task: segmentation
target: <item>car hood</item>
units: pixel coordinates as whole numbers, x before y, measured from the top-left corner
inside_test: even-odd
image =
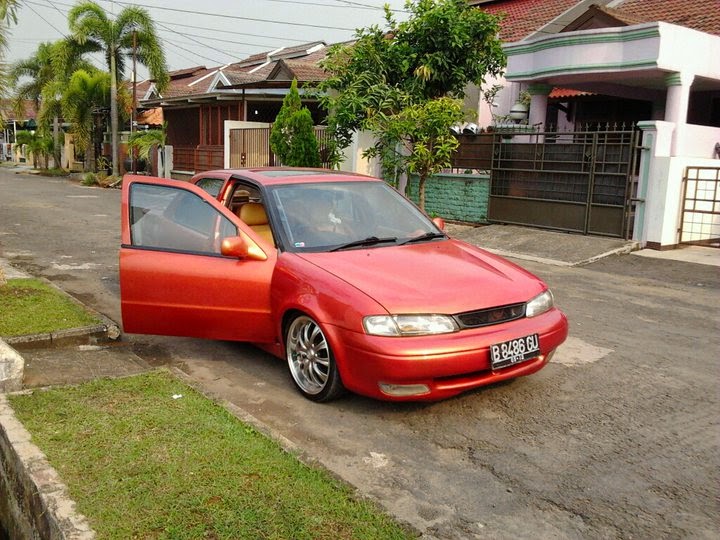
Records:
[[[298,256],[352,285],[378,302],[390,313],[435,313],[452,314],[527,301],[545,289],[543,282],[528,272],[506,260],[463,242],[451,239],[403,246],[391,246],[324,253],[297,253]]]

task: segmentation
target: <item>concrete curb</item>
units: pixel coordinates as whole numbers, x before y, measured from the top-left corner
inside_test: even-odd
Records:
[[[16,417],[5,395],[0,395],[0,461],[3,465],[0,469],[0,488],[10,497],[0,502],[0,519],[10,538],[32,538],[86,540],[95,539],[96,535],[85,516],[78,513],[65,485],[40,449],[32,443],[30,434]]]
[[[566,261],[544,258],[536,256],[485,247],[483,249],[494,254],[507,258],[512,258],[545,264],[554,266],[565,267],[577,267],[593,263],[604,258],[616,255],[628,254],[641,248],[638,242],[633,243],[608,251],[580,261]]]
[[[22,389],[25,362],[23,358],[14,348],[9,345],[0,337],[0,394],[7,392],[17,391]]]
[[[94,344],[98,342],[109,340],[114,341],[122,336],[118,325],[107,317],[84,304],[52,282],[45,278],[34,278],[41,281],[83,309],[101,322],[97,324],[54,331],[52,332],[19,336],[7,336],[2,338],[7,343],[19,349],[25,349],[77,344]],[[13,279],[31,279],[29,275],[15,271]],[[8,266],[4,268],[13,268]]]

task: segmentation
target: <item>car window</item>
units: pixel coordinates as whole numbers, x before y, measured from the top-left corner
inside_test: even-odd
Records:
[[[341,245],[374,237],[386,239],[376,245],[382,246],[398,243],[425,234],[439,231],[420,211],[394,190],[381,181],[366,182],[331,182],[278,185],[271,188],[273,204],[280,218],[280,223],[286,244],[292,250],[329,250]]]
[[[190,191],[180,188],[142,184],[132,184],[130,194],[130,218],[131,240],[133,246],[152,248],[166,250],[213,254],[220,254],[220,245],[223,238],[237,235],[237,229],[233,223],[200,197]]]
[[[224,183],[224,180],[215,178],[203,178],[196,182],[196,185],[217,199],[217,197]]]

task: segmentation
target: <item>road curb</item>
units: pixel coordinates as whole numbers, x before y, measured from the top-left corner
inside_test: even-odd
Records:
[[[25,362],[23,357],[12,347],[5,342],[1,337],[0,340],[0,394],[10,392],[21,390],[23,384],[24,366]]]
[[[109,318],[86,305],[46,278],[36,277],[41,281],[82,308],[101,322],[97,324],[59,330],[51,332],[18,336],[6,336],[2,338],[8,344],[18,349],[46,348],[48,347],[87,344],[93,344],[106,341],[114,341],[120,339],[121,333],[119,326]],[[25,273],[25,277],[21,276],[15,277],[15,279],[32,279]]]
[[[75,503],[70,497],[67,489],[56,470],[52,467],[43,453],[31,440],[31,435],[17,418],[5,395],[0,395],[0,457],[6,466],[0,469],[0,485],[9,497],[0,507],[6,515],[2,516],[11,538],[35,538],[89,540],[97,538],[86,517],[77,512]]]

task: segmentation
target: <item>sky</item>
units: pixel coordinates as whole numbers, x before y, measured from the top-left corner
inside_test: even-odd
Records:
[[[125,1],[95,0],[110,14],[117,14],[126,6],[132,4],[146,8],[150,12],[163,45],[169,71],[202,65],[209,67],[235,62],[253,54],[313,41],[324,41],[328,44],[351,40],[356,29],[375,24],[384,26],[383,0],[129,0]],[[67,13],[76,2],[72,0],[19,0],[18,26],[12,26],[6,61],[13,62],[31,56],[41,42],[57,40],[68,34]],[[403,11],[405,0],[387,0],[399,20],[406,16]],[[102,67],[102,58],[98,56],[92,60],[98,67]],[[147,76],[147,72],[139,68],[138,81]]]

